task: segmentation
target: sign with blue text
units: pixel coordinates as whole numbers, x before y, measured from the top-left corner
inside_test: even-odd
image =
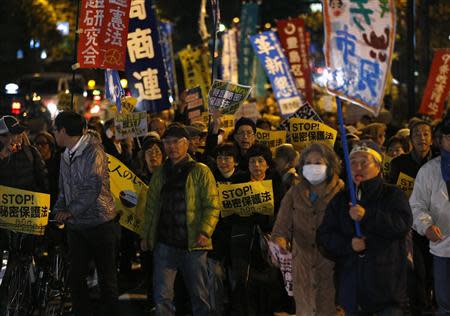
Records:
[[[279,41],[274,32],[268,31],[250,37],[251,43],[256,54],[257,54],[264,69],[271,82],[273,91],[282,115],[287,116],[296,112],[302,106],[302,99],[296,85],[292,75],[290,71],[290,67],[283,52]]]
[[[395,7],[394,0],[357,0],[341,1],[325,0],[323,5],[324,9],[325,43],[325,57],[329,75],[327,86],[329,92],[358,105],[373,113],[377,116],[382,106],[386,79],[390,70],[395,37]]]

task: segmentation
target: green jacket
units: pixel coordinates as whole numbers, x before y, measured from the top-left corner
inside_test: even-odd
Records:
[[[212,249],[211,237],[217,224],[220,212],[219,203],[219,198],[215,179],[212,173],[208,167],[201,163],[197,163],[190,172],[187,178],[185,187],[186,191],[186,217],[188,228],[188,250],[208,250]],[[154,247],[156,242],[161,206],[160,193],[164,183],[163,167],[159,167],[154,173],[151,179],[149,186],[147,202],[144,217],[144,230],[142,237],[148,244],[151,251]],[[201,232],[209,238],[207,247],[199,247],[195,244]],[[193,158],[189,157],[190,161]]]

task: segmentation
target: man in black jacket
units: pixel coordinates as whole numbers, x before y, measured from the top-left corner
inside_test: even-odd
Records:
[[[407,267],[406,236],[412,224],[412,216],[408,201],[404,193],[397,187],[385,184],[380,174],[382,157],[376,144],[370,140],[356,145],[350,154],[350,161],[353,180],[357,187],[358,203],[349,207],[349,201],[348,192],[343,191],[337,194],[330,203],[327,208],[325,216],[317,234],[318,242],[326,255],[336,262],[337,286],[337,301],[345,310],[347,316],[355,315],[360,316],[376,315],[381,316],[403,316],[403,309],[407,301]],[[354,221],[359,222],[363,236],[355,236]]]
[[[424,312],[431,310],[431,295],[433,287],[432,272],[432,257],[430,253],[428,239],[420,235],[414,230],[412,230],[413,264],[409,272],[408,279],[408,288],[410,299],[410,305],[412,316],[420,315]],[[402,178],[411,181],[410,185],[404,187],[408,188],[407,194],[410,195],[412,191],[415,179],[420,168],[426,163],[433,158],[431,147],[432,143],[432,130],[431,126],[428,122],[421,120],[415,120],[410,127],[410,138],[413,145],[413,150],[409,153],[401,155],[392,160],[390,174],[388,179],[390,183],[395,184],[401,187]]]

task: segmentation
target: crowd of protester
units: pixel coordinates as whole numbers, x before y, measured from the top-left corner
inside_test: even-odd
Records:
[[[315,142],[299,152],[290,144],[283,144],[274,151],[256,141],[256,128],[276,130],[270,121],[239,118],[229,136],[224,134],[219,113],[212,116],[208,126],[202,122],[190,122],[181,106],[177,111],[153,115],[148,121],[148,135],[139,139],[116,140],[114,120],[102,122],[97,118],[85,119],[74,112],[61,112],[51,124],[43,124],[31,133],[26,121],[20,123],[15,117],[5,116],[0,119],[0,185],[51,194],[51,217],[65,224],[71,264],[70,283],[74,315],[92,315],[86,281],[91,260],[96,265],[104,315],[118,315],[118,282],[132,278],[133,264],[139,259],[145,273],[148,306],[158,315],[189,313],[196,315],[384,315],[450,315],[450,118],[434,124],[416,117],[396,130],[373,119],[346,127],[352,182],[356,189],[357,203],[352,205],[339,139],[334,148]],[[141,237],[120,225],[110,190],[107,154],[112,155],[133,171],[149,186],[143,233]],[[233,184],[271,179],[274,198],[274,215],[254,213],[249,216],[221,216],[217,184]],[[293,296],[289,296],[280,269],[270,263],[261,245],[268,234],[282,252],[292,252]],[[415,180],[413,193],[401,191],[399,180],[404,175]],[[0,230],[0,249],[8,249],[6,230]],[[5,281],[0,288],[0,299],[5,296]],[[356,234],[355,223],[359,223],[361,235]],[[390,168],[385,168],[385,160],[390,160]]]

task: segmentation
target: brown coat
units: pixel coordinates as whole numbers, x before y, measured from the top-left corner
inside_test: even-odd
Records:
[[[293,261],[293,286],[297,315],[308,316],[318,315],[328,316],[336,314],[335,299],[335,290],[333,280],[333,262],[323,257],[318,250],[316,243],[316,231],[321,223],[328,203],[345,185],[336,175],[329,183],[325,182],[316,186],[311,186],[302,176],[299,184],[292,187],[284,197],[272,233],[272,238],[282,237],[292,243]],[[315,202],[310,202],[309,195],[312,190],[318,197]]]

